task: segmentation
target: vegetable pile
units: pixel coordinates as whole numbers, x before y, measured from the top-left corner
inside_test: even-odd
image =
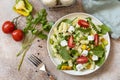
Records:
[[[19,16],[15,18],[11,21],[5,21],[2,26],[2,31],[7,34],[12,34],[12,38],[16,41],[21,41],[23,38],[24,34],[22,30],[21,29],[17,29],[17,23],[16,25],[18,18],[21,16]]]
[[[7,34],[11,34],[13,39],[16,41],[19,41],[23,40],[22,42],[22,46],[21,50],[17,53],[17,57],[21,55],[22,55],[20,62],[18,66],[18,70],[20,70],[22,64],[25,56],[27,52],[32,44],[32,43],[36,37],[39,37],[41,39],[47,39],[47,34],[51,28],[53,24],[53,22],[48,22],[47,17],[47,13],[45,9],[42,9],[34,15],[31,14],[33,13],[31,13],[33,9],[33,8],[29,1],[27,0],[16,0],[16,3],[13,8],[16,12],[20,14],[20,16],[16,17],[11,21],[5,21],[2,26],[2,31]],[[20,26],[17,26],[18,22],[18,18],[22,17],[25,16],[26,18],[26,25],[23,30],[17,28]]]
[[[84,19],[79,18],[81,17],[76,17],[76,18],[72,20],[68,19],[65,19],[60,22],[58,26],[54,28],[53,33],[50,37],[50,39],[49,41],[51,46],[52,52],[52,56],[57,58],[61,61],[61,65],[60,63],[57,68],[60,70],[75,70],[80,71],[94,69],[97,67],[95,66],[100,66],[104,63],[106,54],[106,47],[108,44],[108,42],[104,36],[106,33],[110,31],[110,30],[105,24],[99,25],[94,24],[91,17],[88,17]]]
[[[32,43],[36,37],[39,37],[41,39],[47,39],[47,31],[48,33],[51,28],[53,24],[53,22],[48,22],[47,19],[47,14],[45,9],[43,9],[41,10],[40,11],[36,13],[35,17],[34,17],[31,15],[30,14],[27,18],[26,16],[26,26],[23,31],[25,35],[25,37],[22,43],[22,49],[18,52],[17,56],[20,56],[22,53],[22,57],[20,63],[18,67],[18,70],[20,70],[21,65],[23,62],[24,56],[25,58],[26,53],[29,49],[32,44]],[[41,27],[37,27],[37,25],[41,25]]]

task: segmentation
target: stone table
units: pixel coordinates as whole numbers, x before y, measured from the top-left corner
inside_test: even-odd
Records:
[[[82,76],[72,76],[64,73],[56,69],[55,65],[52,63],[48,55],[46,45],[46,40],[41,40],[37,38],[36,38],[31,47],[27,53],[27,54],[24,61],[20,71],[17,70],[17,66],[21,57],[16,57],[16,53],[20,50],[21,46],[21,42],[15,42],[11,37],[11,35],[7,35],[2,32],[0,27],[0,80],[47,80],[45,73],[40,71],[35,71],[37,70],[36,67],[35,67],[28,62],[27,58],[30,54],[34,54],[38,56],[46,65],[47,69],[58,79],[56,80],[120,80],[120,40],[115,40],[111,39],[111,47],[110,54],[107,60],[103,66],[100,69],[93,73],[88,75]],[[48,19],[52,21],[56,21],[57,20],[61,17],[70,13],[77,12],[84,12],[83,8],[82,10],[81,0],[78,0],[76,4],[73,6],[65,8],[61,8],[56,10],[53,10],[51,11],[47,9],[48,15]],[[18,14],[14,12],[12,8],[15,2],[15,0],[0,0],[0,25],[2,25],[4,21],[8,20],[12,20],[14,17],[18,16]],[[30,0],[30,1],[34,7],[34,9],[33,13],[40,10],[40,9],[44,8],[42,4],[38,1],[40,0]],[[20,21],[20,25],[19,28],[21,28],[25,26],[25,18],[22,18],[18,21]],[[39,46],[40,44],[42,47],[41,49]]]

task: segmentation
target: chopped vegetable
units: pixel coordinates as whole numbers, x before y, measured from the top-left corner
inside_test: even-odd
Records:
[[[73,43],[73,36],[70,36],[69,40],[68,38],[68,46],[71,48],[75,47],[75,43]]]
[[[87,21],[83,20],[79,20],[78,23],[80,26],[81,27],[88,28],[89,27],[89,23]]]
[[[30,15],[30,14],[32,11],[32,6],[28,0],[16,0],[16,3],[13,8],[16,12],[24,16],[26,16]]]
[[[61,55],[63,59],[68,60],[72,59],[71,58],[71,57],[66,49],[67,48],[62,47],[64,48],[61,48],[59,51],[60,56]]]
[[[98,46],[99,44],[99,36],[100,35],[96,34],[94,36],[94,42],[95,46]]]
[[[32,43],[36,37],[39,37],[41,39],[47,39],[47,34],[44,33],[47,32],[48,32],[52,26],[53,23],[49,22],[51,23],[48,22],[46,16],[47,18],[47,14],[45,9],[42,9],[42,10],[37,13],[36,12],[35,18],[31,15],[27,16],[26,21],[26,26],[24,29],[25,36],[24,34],[25,37],[22,44],[22,49],[18,52],[17,56],[20,56],[21,54],[25,55],[26,53],[29,49],[32,44]],[[18,65],[18,69],[19,71],[22,64],[23,60],[25,56],[23,56],[22,55],[22,59],[19,66]],[[40,24],[42,25],[41,28],[37,28],[36,24],[37,25]]]
[[[99,57],[102,57],[105,52],[104,48],[100,45],[95,47],[94,47],[92,51],[94,52],[92,53]]]
[[[111,29],[104,24],[103,25],[99,25],[99,26],[102,30],[101,31],[102,34],[106,34],[106,33],[111,31]]]
[[[50,44],[52,48],[52,54],[54,54],[56,58],[58,58],[61,62],[61,64],[57,66],[59,70],[78,70],[76,71],[91,70],[97,68],[96,65],[100,66],[101,65],[102,65],[105,60],[106,46],[108,45],[108,41],[105,37],[104,39],[104,32],[105,34],[109,31],[107,27],[102,25],[97,25],[93,23],[92,18],[88,17],[89,18],[81,19],[80,17],[76,17],[76,18],[72,20],[70,19],[64,19],[59,23],[55,29],[53,29],[53,34],[51,34],[50,39]],[[103,30],[104,29],[106,30]]]
[[[84,56],[81,56],[77,58],[76,62],[79,64],[83,64],[88,62],[88,58]]]

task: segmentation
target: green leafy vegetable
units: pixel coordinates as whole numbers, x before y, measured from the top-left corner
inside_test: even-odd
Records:
[[[97,46],[92,49],[94,55],[99,56],[97,57],[102,57],[103,55],[104,53],[105,55],[105,51],[104,48],[100,45],[101,46]]]
[[[79,27],[81,28],[77,28],[77,30],[79,30],[84,33],[90,32],[91,30],[91,28],[86,28],[86,29]]]
[[[88,16],[87,20],[91,26],[92,26],[95,31],[99,32],[99,31],[94,23],[93,23],[91,18],[89,17]]]
[[[101,31],[102,34],[106,34],[108,32],[112,30],[104,24],[103,25],[99,25],[99,26],[102,30]]]
[[[67,51],[65,47],[63,47],[59,50],[59,54],[63,57],[62,58],[66,60],[70,60],[71,58],[71,56],[70,56],[68,51]]]
[[[42,39],[47,39],[47,35],[46,35],[41,31],[40,33],[39,31],[38,37]]]
[[[53,24],[52,22],[48,22],[47,19],[47,14],[45,9],[40,10],[38,13],[37,12],[34,18],[32,15],[27,16],[26,19],[26,27],[24,29],[25,36],[24,40],[22,44],[22,49],[18,52],[17,56],[20,56],[22,53],[23,55],[21,59],[20,63],[18,67],[18,69],[19,71],[22,64],[26,53],[29,49],[32,44],[32,43],[36,37],[38,37],[42,39],[47,39],[47,35],[45,34],[47,31],[48,33],[51,28]],[[43,26],[39,28],[36,26],[38,25],[40,24]]]
[[[99,66],[100,66],[104,63],[105,59],[105,54],[100,58],[99,59],[99,60],[94,63]]]

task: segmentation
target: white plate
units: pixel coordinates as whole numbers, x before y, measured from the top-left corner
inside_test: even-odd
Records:
[[[57,66],[59,63],[60,65],[60,61],[56,58],[52,57],[51,52],[52,54],[51,48],[51,44],[50,46],[49,40],[52,33],[53,35],[53,30],[56,26],[57,27],[58,24],[64,19],[74,19],[75,17],[79,17],[84,18],[91,17],[93,22],[97,25],[99,25],[103,24],[103,23],[93,16],[85,13],[71,13],[73,14],[69,14],[65,16],[64,16],[57,21],[53,26],[49,34],[47,42],[47,49],[50,57],[53,63]],[[101,66],[100,67],[96,66],[97,67],[93,70],[86,70],[82,71],[68,70],[61,70],[64,72],[68,74],[79,76],[80,75],[86,75],[91,73],[99,69]],[[108,41],[108,45],[106,46],[106,50],[107,50],[105,54],[106,54],[105,58],[105,62],[109,54],[110,48],[110,40],[108,32],[105,36],[104,34],[105,39],[109,40]]]

